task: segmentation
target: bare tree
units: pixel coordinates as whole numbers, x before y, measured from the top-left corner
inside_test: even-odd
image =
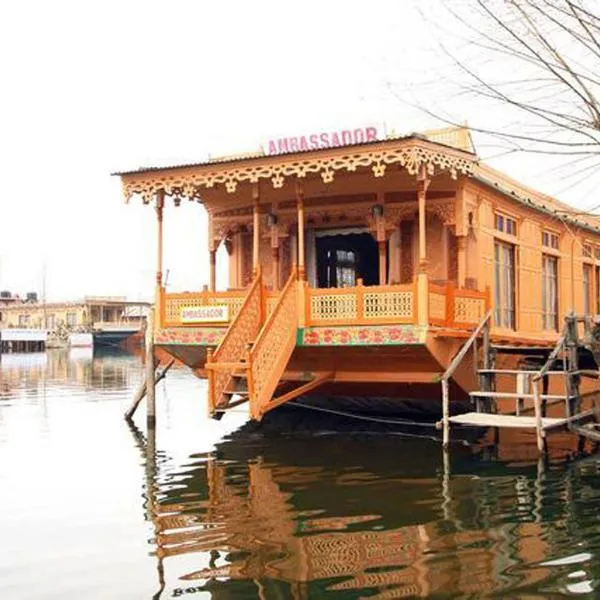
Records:
[[[454,85],[457,96],[476,96],[480,106],[488,106],[479,122],[470,122],[471,129],[491,137],[506,151],[522,151],[565,156],[572,174],[577,172],[583,177],[587,172],[600,170],[600,4],[596,0],[438,0],[421,8],[423,17],[440,32],[440,49],[447,59],[446,80]],[[417,105],[429,114],[450,124],[459,124],[455,116],[420,98]],[[500,121],[493,119],[495,106],[502,106],[503,114],[511,116]]]

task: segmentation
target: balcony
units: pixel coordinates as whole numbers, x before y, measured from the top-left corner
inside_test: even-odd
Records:
[[[479,323],[489,308],[489,292],[456,288],[451,282],[443,286],[430,284],[420,299],[416,282],[410,284],[375,286],[358,286],[346,288],[324,289],[309,288],[306,283],[300,287],[299,302],[300,319],[306,327],[363,325],[377,325],[420,324],[419,313],[425,314],[425,322],[432,326],[463,330],[471,329]],[[236,290],[221,292],[190,292],[169,294],[161,290],[159,328],[170,328],[214,326],[226,327],[231,323],[243,305],[247,290]],[[271,313],[279,297],[279,293],[262,289],[264,317]],[[195,314],[193,309],[200,307],[214,307],[215,311],[201,311]],[[419,302],[425,302],[425,312],[419,310]]]

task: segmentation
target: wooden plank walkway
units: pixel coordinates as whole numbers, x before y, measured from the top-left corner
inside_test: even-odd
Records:
[[[457,425],[481,427],[518,428],[536,428],[536,420],[534,416],[520,416],[484,413],[471,412],[450,417],[450,422]],[[545,429],[555,428],[567,423],[570,420],[562,418],[542,418],[542,428]]]

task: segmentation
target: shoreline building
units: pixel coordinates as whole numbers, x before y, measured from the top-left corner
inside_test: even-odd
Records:
[[[4,292],[0,297],[0,329],[17,329],[26,330],[35,329],[47,331],[50,337],[62,338],[73,332],[85,332],[94,334],[95,343],[109,338],[113,340],[124,339],[142,331],[145,325],[149,302],[127,301],[125,297],[116,297],[86,296],[82,300],[73,302],[54,302],[50,303],[38,302],[36,294],[32,293],[25,299]]]
[[[370,130],[351,138],[362,142],[343,146],[344,132],[313,137],[292,138],[266,145],[269,151],[180,166],[148,168],[119,173],[126,201],[135,196],[156,208],[158,231],[155,343],[209,381],[209,408],[215,417],[247,400],[254,420],[301,395],[324,405],[344,405],[360,411],[387,414],[411,410],[440,415],[440,380],[447,375],[453,401],[450,410],[463,410],[484,379],[490,396],[506,389],[505,381],[526,363],[538,369],[548,359],[562,331],[562,316],[572,310],[583,316],[597,312],[600,296],[600,229],[598,219],[575,213],[571,207],[523,185],[483,163],[475,153],[466,127],[383,139]],[[209,290],[179,293],[162,288],[162,222],[168,199],[176,207],[184,200],[200,203],[208,213]],[[449,367],[475,329],[488,326],[486,351],[499,371],[477,371],[477,347],[448,375]],[[216,290],[216,258],[219,245],[225,245],[229,259],[229,290]],[[493,402],[499,412],[511,411],[515,395]],[[526,380],[521,380],[522,397],[529,398]],[[546,382],[545,393],[564,383]]]

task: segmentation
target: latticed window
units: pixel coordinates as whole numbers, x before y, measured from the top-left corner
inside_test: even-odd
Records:
[[[544,254],[542,257],[542,325],[544,329],[558,330],[558,260],[556,257]]]
[[[495,246],[495,310],[494,317],[496,325],[508,328],[515,329],[515,249],[514,245],[496,241]]]

